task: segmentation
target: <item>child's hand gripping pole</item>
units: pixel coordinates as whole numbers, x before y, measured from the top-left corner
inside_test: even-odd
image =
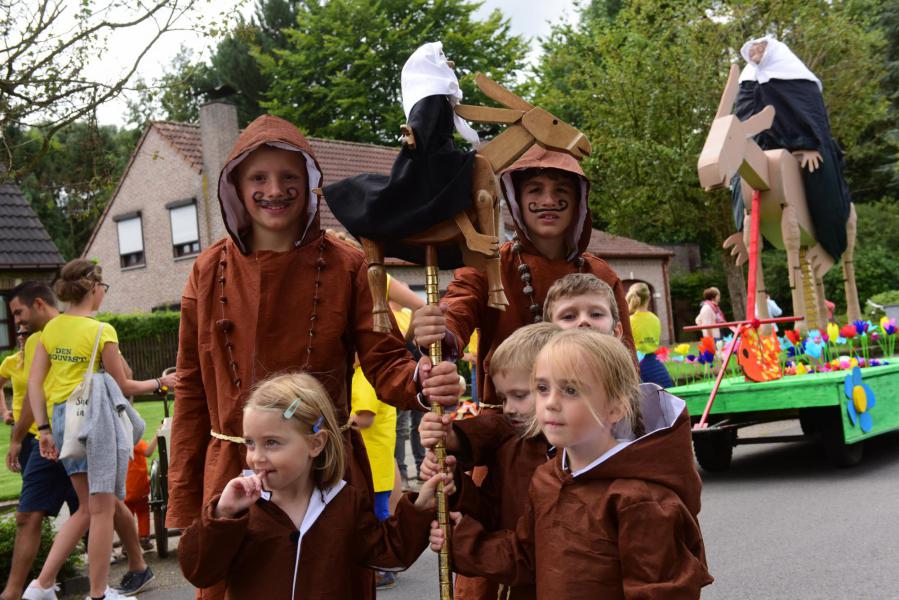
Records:
[[[430,245],[426,247],[426,291],[427,301],[429,305],[437,306],[439,302],[439,272],[436,246]],[[449,536],[440,549],[438,562],[439,566],[440,600],[452,600],[453,592],[452,571],[450,561]],[[450,532],[447,497],[444,482],[441,478],[437,490],[437,513],[439,526],[446,532]],[[429,354],[432,366],[438,365],[442,359],[442,352],[441,341],[436,341],[430,345]],[[440,440],[434,447],[440,472],[444,471],[446,463],[446,450],[444,442]],[[436,402],[432,402],[431,409],[439,418],[443,415],[443,406]]]

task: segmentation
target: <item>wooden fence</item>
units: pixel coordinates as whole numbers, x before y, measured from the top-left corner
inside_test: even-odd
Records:
[[[139,380],[149,379],[159,377],[164,369],[175,366],[178,347],[178,332],[170,332],[153,338],[120,340],[120,350],[134,372],[133,378]]]

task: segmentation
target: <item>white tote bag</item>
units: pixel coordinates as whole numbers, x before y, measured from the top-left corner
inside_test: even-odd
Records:
[[[91,395],[91,389],[97,352],[104,323],[100,323],[96,336],[89,364],[82,381],[69,396],[66,401],[65,423],[63,444],[59,455],[59,459],[82,459],[86,454],[86,448],[84,443],[79,440],[83,422],[86,418],[88,402]]]

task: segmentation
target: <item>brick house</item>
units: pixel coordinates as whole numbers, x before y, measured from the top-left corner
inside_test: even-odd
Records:
[[[113,195],[86,246],[83,256],[98,259],[104,268],[104,280],[113,287],[104,302],[104,309],[113,312],[139,312],[176,306],[195,257],[204,247],[226,235],[216,195],[218,174],[239,132],[235,109],[222,101],[201,106],[199,124],[152,122],[147,126]],[[595,230],[590,250],[609,261],[623,278],[642,280],[650,284],[663,326],[662,338],[672,339],[667,276],[667,263],[672,252]],[[309,137],[309,141],[321,166],[325,185],[350,176],[367,172],[388,173],[398,152],[396,148]],[[424,269],[401,261],[388,259],[388,272],[418,291],[424,290]],[[324,202],[321,207],[321,224],[324,229],[344,230]],[[453,278],[449,271],[440,275],[444,285]]]
[[[64,259],[24,196],[19,186],[11,182],[2,182],[0,186],[0,352],[11,349],[15,344],[15,330],[8,306],[8,294],[16,285],[26,280],[52,281],[59,267],[64,263]]]

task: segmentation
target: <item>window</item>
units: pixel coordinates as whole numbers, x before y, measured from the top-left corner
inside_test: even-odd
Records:
[[[169,209],[172,235],[173,253],[175,258],[193,255],[199,253],[200,249],[196,201],[192,199],[170,203],[165,206]]]
[[[145,264],[144,248],[142,232],[141,213],[138,211],[118,216],[113,219],[117,225],[120,260],[121,268],[140,266]]]
[[[10,349],[13,345],[14,336],[12,315],[9,313],[7,303],[10,299],[5,296],[0,295],[0,351]]]

